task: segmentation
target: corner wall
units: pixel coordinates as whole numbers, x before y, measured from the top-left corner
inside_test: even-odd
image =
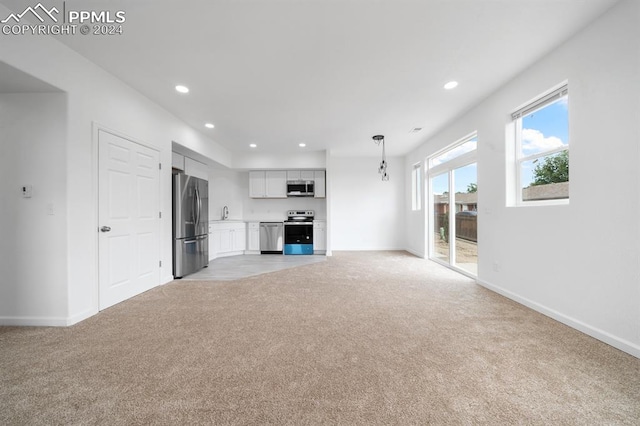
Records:
[[[523,73],[444,129],[407,157],[405,166],[417,162],[474,130],[478,130],[479,244],[479,283],[634,355],[640,357],[640,204],[638,163],[640,159],[640,32],[640,2],[623,1],[578,34],[530,67]],[[570,204],[565,206],[531,207],[506,207],[506,178],[505,129],[509,121],[509,115],[515,108],[564,80],[568,80],[571,160]],[[425,212],[419,217],[407,214],[410,229],[424,228]],[[423,248],[412,239],[408,248],[419,252]]]
[[[331,157],[330,162],[330,176],[329,180],[331,201],[328,205],[330,222],[328,230],[330,234],[331,250],[403,250],[405,246],[404,236],[405,182],[402,158],[396,157],[388,158],[390,180],[386,182],[381,181],[381,177],[377,172],[379,157]]]

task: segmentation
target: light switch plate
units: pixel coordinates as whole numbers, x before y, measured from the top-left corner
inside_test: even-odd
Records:
[[[21,190],[23,198],[31,198],[32,194],[32,185],[23,185],[21,188]]]

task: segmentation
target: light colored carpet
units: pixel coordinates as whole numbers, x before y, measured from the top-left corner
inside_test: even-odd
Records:
[[[338,253],[324,262],[235,281],[202,282],[178,280],[115,306],[71,328],[0,328],[0,425],[64,424],[349,424],[530,424],[549,425],[637,424],[640,417],[640,360],[508,300],[443,267],[402,252]]]

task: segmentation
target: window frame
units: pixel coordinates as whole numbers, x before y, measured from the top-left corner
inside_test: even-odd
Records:
[[[422,179],[422,174],[421,172],[422,168],[421,162],[417,162],[419,163],[414,164],[411,173],[411,179],[412,183],[411,190],[412,193],[411,196],[412,206],[411,204],[412,211],[422,211],[422,187],[421,183]]]
[[[523,199],[522,167],[525,162],[532,161],[540,158],[547,157],[566,151],[570,152],[570,140],[564,145],[544,151],[526,155],[523,154],[522,137],[522,121],[523,117],[540,110],[564,98],[568,101],[569,95],[568,83],[566,81],[528,102],[516,110],[511,114],[512,124],[514,127],[514,155],[515,205],[516,206],[531,206],[564,205],[569,204],[570,197],[558,199],[526,200]]]

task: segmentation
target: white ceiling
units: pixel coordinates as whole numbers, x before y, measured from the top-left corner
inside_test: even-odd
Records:
[[[405,154],[612,6],[617,0],[207,0],[181,1],[158,0],[103,0],[90,2],[91,10],[126,11],[123,36],[59,36],[59,40],[101,66],[233,152],[250,152],[249,143],[256,143],[258,152],[285,153],[300,149],[297,143],[306,142],[308,151],[330,149],[337,155],[380,155],[370,136],[384,133],[389,156]],[[19,12],[33,2],[2,0],[11,9]],[[67,10],[89,8],[87,1],[66,0]],[[461,82],[457,90],[445,91],[442,86],[451,79]],[[176,84],[186,84],[192,91],[182,96],[173,89]],[[414,126],[425,129],[416,135],[408,133]],[[215,130],[204,129],[204,122],[215,123]]]

